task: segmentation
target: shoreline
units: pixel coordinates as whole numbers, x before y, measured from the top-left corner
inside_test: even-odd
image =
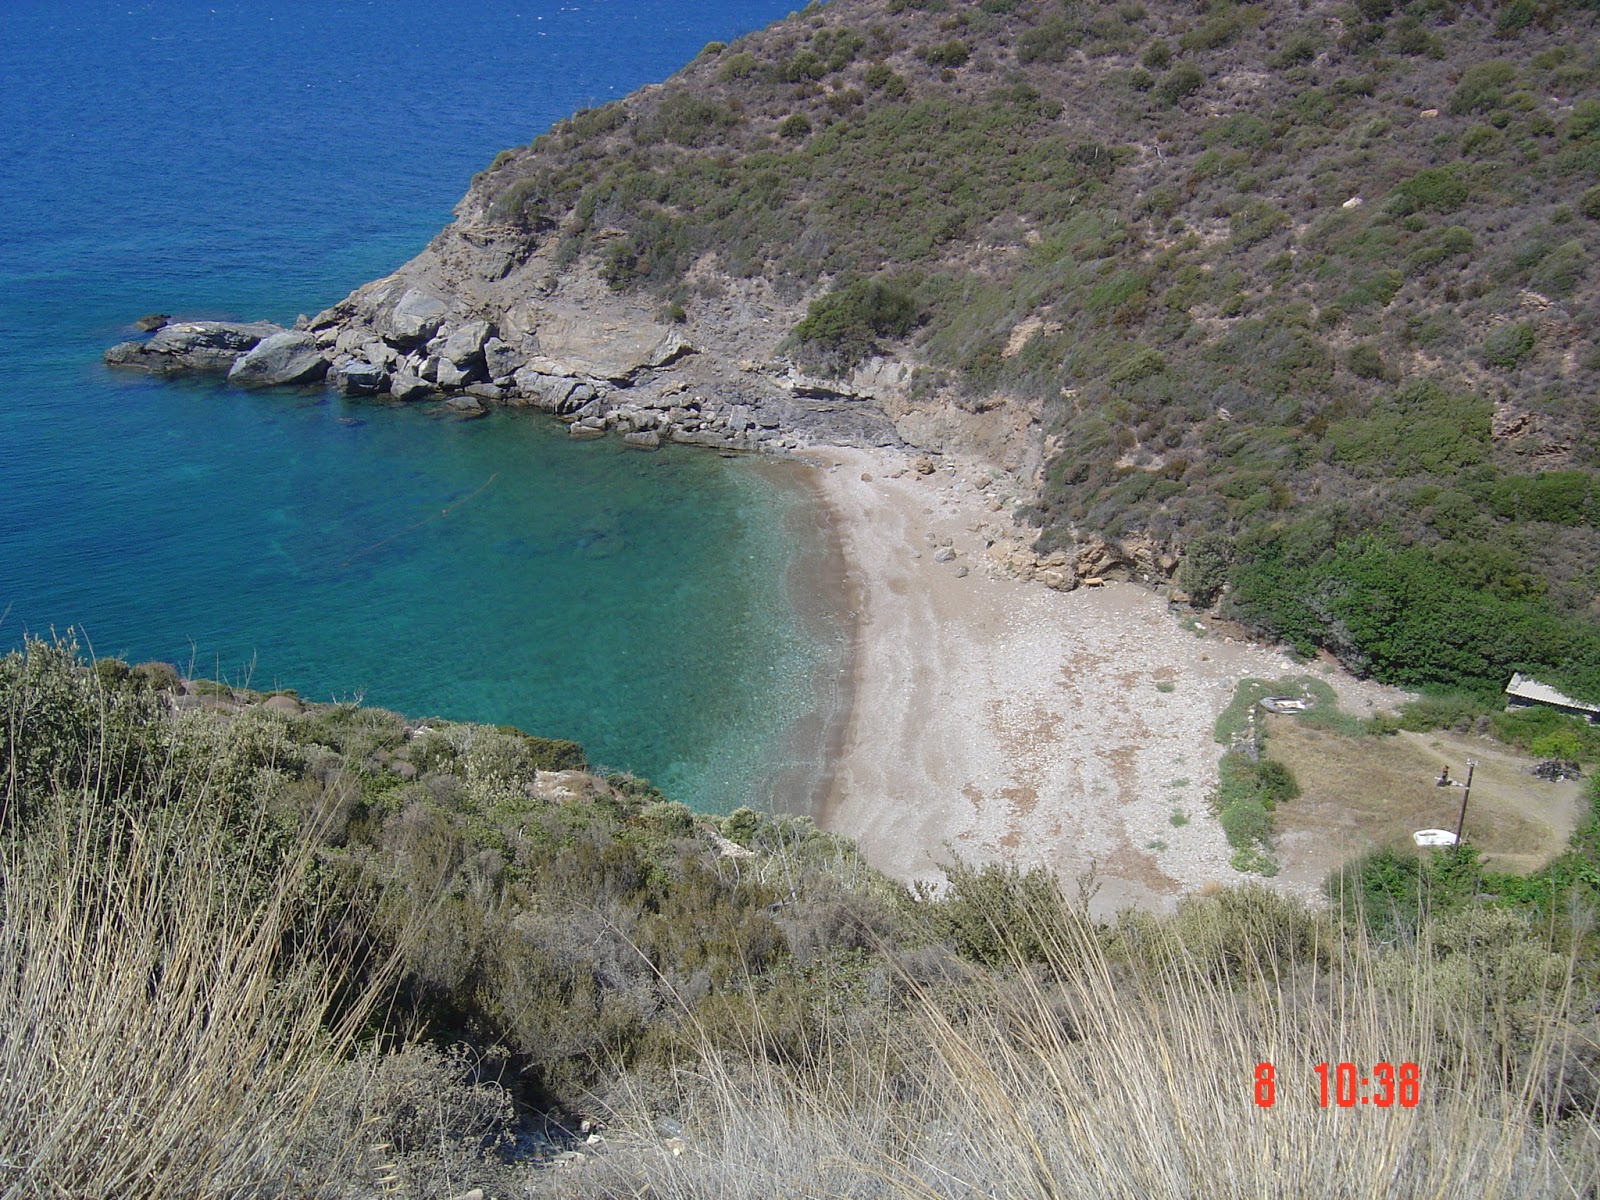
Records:
[[[839,599],[853,615],[841,737],[820,783],[814,815],[820,827],[855,838],[868,863],[903,882],[942,880],[941,865],[956,861],[1050,867],[1066,885],[1093,880],[1092,912],[1107,917],[1126,907],[1171,910],[1184,895],[1249,879],[1312,899],[1318,884],[1291,871],[1270,880],[1231,869],[1230,849],[1207,803],[1222,752],[1211,731],[1240,678],[1307,673],[1283,650],[1191,628],[1153,590],[1127,582],[1063,592],[1012,577],[1001,560],[1020,541],[1003,500],[1009,482],[979,464],[942,459],[933,474],[919,475],[903,452],[816,446],[801,454],[826,504],[846,562]],[[1349,711],[1370,712],[1396,701],[1398,692],[1333,671],[1324,675]]]
[[[783,482],[805,494],[787,515],[788,534],[805,549],[791,564],[784,583],[791,607],[804,631],[822,645],[835,641],[837,658],[814,672],[814,703],[784,736],[782,760],[770,776],[769,806],[776,813],[819,819],[834,784],[834,773],[843,753],[849,716],[854,707],[855,660],[859,630],[859,597],[850,573],[837,512],[809,464],[792,458],[773,458],[763,465],[785,476]],[[809,520],[819,523],[821,532],[800,527]]]

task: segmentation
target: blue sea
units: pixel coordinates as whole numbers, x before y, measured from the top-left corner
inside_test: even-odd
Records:
[[[508,411],[461,424],[423,407],[387,407],[294,390],[245,394],[208,381],[165,382],[104,368],[99,355],[146,312],[288,321],[327,306],[415,254],[446,221],[470,179],[504,147],[528,143],[558,118],[668,76],[706,43],[766,25],[788,9],[774,0],[489,1],[447,6],[415,0],[50,0],[8,0],[0,35],[0,650],[69,625],[96,655],[168,660],[193,675],[461,720],[504,723],[585,743],[594,762],[650,777],[672,797],[711,810],[771,802],[775,777],[814,769],[815,744],[799,738],[840,660],[824,606],[807,581],[818,521],[798,476],[778,465],[696,451],[624,452],[616,442],[574,443],[548,418]]]

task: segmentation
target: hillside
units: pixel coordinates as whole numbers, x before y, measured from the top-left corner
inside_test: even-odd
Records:
[[[1600,700],[1600,531],[1596,242],[1600,219],[1600,64],[1593,7],[1559,2],[1251,5],[1019,0],[834,0],[727,45],[713,43],[669,81],[564,120],[476,176],[451,225],[415,260],[308,323],[339,387],[412,399],[451,394],[467,416],[489,403],[534,404],[572,421],[575,434],[780,450],[814,442],[894,444],[977,456],[1014,475],[1040,556],[1063,551],[1069,587],[1076,548],[1110,538],[1125,575],[1173,581],[1182,596],[1308,651],[1324,646],[1357,671],[1409,686],[1496,693],[1514,668]]]
[[[946,890],[906,889],[863,866],[852,845],[792,817],[695,815],[635,779],[589,775],[580,746],[498,729],[179,680],[168,665],[80,661],[72,644],[35,642],[0,658],[0,1195],[11,1197],[307,1196],[626,1196],[1079,1197],[1189,1195],[1528,1197],[1593,1195],[1600,1130],[1593,906],[1600,895],[1600,787],[1567,853],[1528,878],[1485,871],[1475,855],[1378,855],[1334,880],[1320,910],[1253,886],[1186,898],[1171,915],[1127,911],[1102,924],[1088,918],[1093,878],[1062,886],[1045,872],[950,864]]]

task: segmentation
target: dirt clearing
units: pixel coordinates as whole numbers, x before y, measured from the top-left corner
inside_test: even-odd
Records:
[[[1318,883],[1343,861],[1382,847],[1417,852],[1411,833],[1428,827],[1455,830],[1469,758],[1477,761],[1464,835],[1482,850],[1485,864],[1494,869],[1527,874],[1562,851],[1582,812],[1582,781],[1541,781],[1530,772],[1536,761],[1478,737],[1449,733],[1402,733],[1387,737],[1346,737],[1309,728],[1293,717],[1268,717],[1267,755],[1291,767],[1304,794],[1277,809],[1277,843],[1282,876],[1293,882]],[[1436,786],[1442,767],[1455,783],[1445,787]]]

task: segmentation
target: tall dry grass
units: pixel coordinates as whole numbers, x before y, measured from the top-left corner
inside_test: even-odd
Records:
[[[381,966],[352,989],[349,956],[302,934],[324,922],[305,886],[317,842],[312,835],[293,841],[266,876],[244,877],[237,864],[260,859],[261,840],[276,836],[263,824],[242,831],[213,816],[202,795],[181,814],[141,811],[138,799],[87,786],[55,799],[26,831],[10,828],[0,852],[0,1197],[213,1197],[323,1194],[356,1171],[361,1139],[329,1140],[318,1108],[348,1072],[343,1064],[392,980]]]
[[[761,1196],[937,1198],[1288,1197],[1581,1197],[1600,1187],[1600,1139],[1591,1077],[1576,1082],[1596,1050],[1576,1003],[1574,961],[1547,946],[1505,959],[1544,973],[1493,995],[1469,985],[1427,935],[1410,946],[1378,947],[1302,909],[1300,933],[1311,937],[1291,969],[1239,903],[1194,905],[1183,920],[1149,920],[1109,932],[1065,906],[1050,922],[1046,963],[1015,963],[1004,979],[950,988],[915,986],[908,1010],[886,1018],[874,1035],[844,1040],[802,1070],[762,1055],[757,1027],[747,1055],[714,1054],[678,1075],[681,1129],[641,1111],[619,1114],[607,1148],[576,1169],[542,1178],[537,1189],[555,1195],[746,1199]],[[1416,1107],[1320,1104],[1317,1063],[1354,1062],[1375,1097],[1374,1064],[1417,1062],[1421,1093]],[[1255,1070],[1262,1061],[1275,1066],[1275,1103],[1256,1103]],[[1224,958],[1195,948],[1223,943],[1234,952]]]

